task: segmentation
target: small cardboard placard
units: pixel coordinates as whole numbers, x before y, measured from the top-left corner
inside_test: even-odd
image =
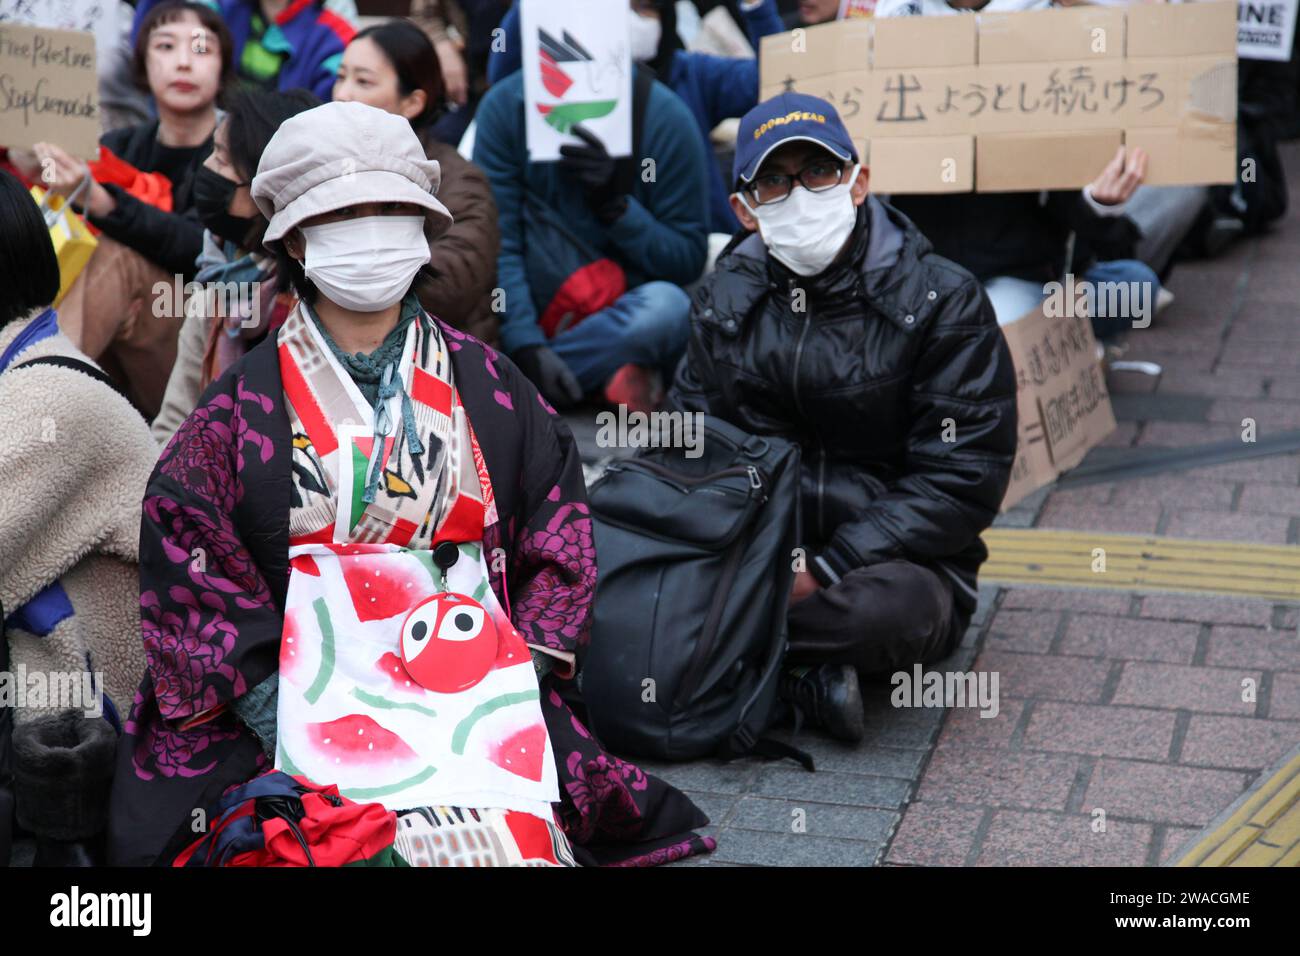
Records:
[[[89,160],[98,159],[99,118],[94,34],[28,26],[5,22],[0,24],[0,146],[28,148],[41,141],[56,143],[72,155]]]
[[[569,131],[575,123],[600,139],[611,158],[631,155],[631,98],[633,65],[629,51],[628,20],[630,10],[626,0],[523,0],[521,9],[522,67],[524,75],[526,141],[531,162],[560,160],[560,145],[583,142]]]
[[[1010,482],[1001,507],[1004,511],[1080,462],[1087,452],[1106,438],[1116,425],[1084,300],[1080,295],[1069,310],[1060,308],[1065,296],[1049,297],[1041,308],[1002,328],[1015,365],[1017,381],[1018,443]]]
[[[1237,6],[1223,1],[1185,4],[1136,4],[1129,7],[1077,6],[1025,12],[842,20],[764,38],[761,59],[763,99],[789,89],[824,97],[836,107],[861,155],[868,158],[873,190],[886,193],[988,192],[1078,188],[1095,179],[1120,143],[1142,146],[1149,154],[1146,184],[1233,183],[1237,174],[1236,138]],[[895,138],[908,142],[877,148]]]

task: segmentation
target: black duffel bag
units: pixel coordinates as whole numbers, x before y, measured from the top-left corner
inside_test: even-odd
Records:
[[[728,758],[748,754],[795,757],[812,769],[808,755],[762,736],[774,718],[778,680],[787,644],[786,612],[794,574],[794,550],[799,539],[798,510],[799,448],[783,439],[751,436],[719,419],[704,415],[698,457],[690,458],[683,447],[653,449],[613,463],[589,491],[599,572],[590,644],[582,659],[582,692],[593,731],[614,753],[680,761],[710,755]]]

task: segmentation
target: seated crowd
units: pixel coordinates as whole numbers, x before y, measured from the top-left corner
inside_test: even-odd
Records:
[[[976,579],[1016,452],[1016,376],[1001,327],[1037,309],[1053,279],[1143,284],[1163,307],[1173,266],[1264,227],[1237,190],[1143,185],[1148,157],[1123,147],[1083,190],[882,197],[832,103],[796,92],[759,101],[758,60],[690,49],[689,34],[718,13],[739,42],[835,19],[840,0],[628,0],[634,157],[617,158],[583,125],[553,163],[529,158],[518,4],[502,0],[416,0],[410,15],[358,29],[352,0],[138,0],[129,37],[100,78],[106,121],[97,161],[78,160],[57,141],[0,151],[0,589],[0,670],[91,671],[104,713],[26,705],[1,722],[0,857],[8,859],[14,834],[35,839],[37,863],[179,864],[194,853],[191,814],[276,768],[397,815],[393,865],[652,865],[712,850],[704,815],[683,793],[605,750],[585,725],[577,665],[591,628],[597,569],[582,463],[562,411],[611,405],[699,412],[800,446],[801,549],[809,556],[790,593],[783,699],[792,713],[851,743],[865,733],[859,681],[943,658],[958,645],[976,608]],[[65,197],[97,233],[95,252],[67,290],[31,186]],[[880,0],[877,17],[1046,8],[1050,0]],[[1295,60],[1265,88],[1292,92],[1266,109],[1275,139],[1295,109]],[[1118,351],[1133,316],[1093,315],[1097,340]],[[598,261],[577,298],[572,264]]]

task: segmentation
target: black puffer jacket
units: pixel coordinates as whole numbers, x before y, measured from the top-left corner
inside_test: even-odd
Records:
[[[780,435],[802,446],[802,510],[804,545],[839,577],[861,566],[901,557],[945,571],[954,582],[957,608],[965,618],[974,610],[976,574],[987,553],[978,535],[993,521],[1007,485],[1016,444],[1015,379],[1011,357],[986,296],[970,273],[933,253],[930,244],[904,215],[870,196],[860,209],[849,255],[818,276],[804,280],[769,258],[758,234],[734,238],[695,297],[691,341],[670,396],[675,407],[715,415],[753,433]]]

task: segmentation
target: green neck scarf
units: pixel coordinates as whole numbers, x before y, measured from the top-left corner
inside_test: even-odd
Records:
[[[390,363],[399,364],[404,346],[408,327],[422,311],[418,299],[414,293],[409,293],[403,300],[398,322],[377,349],[367,355],[360,352],[349,354],[340,348],[321,322],[314,309],[304,303],[311,318],[315,322],[331,352],[347,372],[370,405],[375,405],[384,368]]]

